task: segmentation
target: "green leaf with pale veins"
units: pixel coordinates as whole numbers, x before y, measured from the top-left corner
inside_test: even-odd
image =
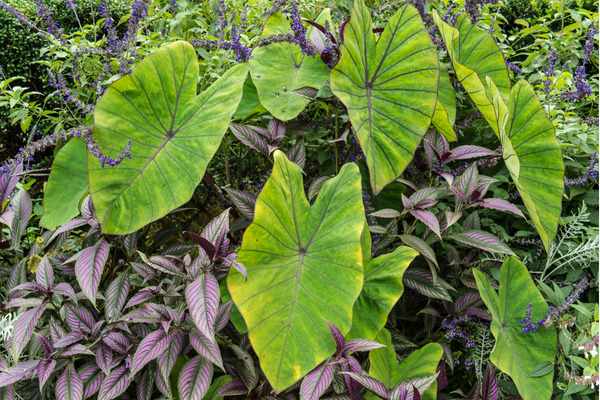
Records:
[[[448,72],[445,67],[441,66],[440,71],[440,76],[438,98],[435,111],[432,122],[439,132],[443,134],[448,141],[456,141],[457,137],[453,127],[456,116],[456,98],[454,89],[452,86]]]
[[[207,165],[217,149],[240,100],[243,86],[248,70],[248,64],[239,64],[229,70],[200,95],[196,93],[199,69],[195,50],[188,42],[179,41],[164,46],[135,66],[131,73],[119,79],[108,88],[96,106],[94,137],[109,156],[114,157],[131,141],[131,159],[125,159],[120,166],[102,168],[93,155],[88,155],[88,170],[92,199],[104,233],[113,234],[128,234],[159,218],[188,201],[204,174]]]
[[[389,21],[378,40],[375,36],[369,10],[362,0],[355,0],[350,21],[345,27],[340,61],[331,72],[330,83],[332,91],[348,109],[349,116],[366,158],[373,192],[377,194],[388,184],[397,178],[412,159],[415,151],[430,124],[436,108],[440,70],[436,50],[416,10],[411,6],[403,6]]]
[[[361,240],[363,255],[364,281],[362,291],[354,306],[352,328],[348,334],[347,339],[359,338],[373,340],[385,324],[389,313],[403,293],[404,287],[402,280],[404,272],[419,253],[414,249],[404,246],[400,246],[391,253],[379,256],[373,259],[371,257],[371,239],[369,229],[365,226]]]
[[[350,330],[352,319],[352,308],[362,288],[363,274],[360,238],[365,222],[359,168],[354,164],[347,164],[341,168],[339,175],[324,184],[314,204],[310,205],[305,195],[301,170],[279,150],[274,155],[274,170],[257,199],[254,220],[244,234],[238,261],[247,268],[247,280],[239,273],[231,268],[228,279],[228,288],[234,302],[246,322],[251,343],[260,361],[261,368],[275,391],[279,392],[289,387],[334,353],[336,347],[326,321],[336,325],[344,336]]]
[[[40,221],[40,226],[52,230],[64,224],[79,214],[79,204],[82,198],[88,189],[87,162],[87,148],[85,142],[79,138],[72,138],[67,144],[60,149],[54,160],[44,195],[43,205],[44,209],[44,213]]]
[[[293,93],[294,90],[306,87],[318,89],[326,83],[329,76],[329,68],[323,63],[318,55],[312,56],[302,53],[299,46],[292,43],[282,42],[256,48],[252,53],[252,57],[249,62],[252,79],[256,87],[261,104],[277,119],[285,121],[295,118],[311,100]],[[261,37],[265,38],[271,35],[290,33],[290,23],[282,14],[273,14],[266,23]]]
[[[553,383],[553,374],[537,377],[528,377],[539,364],[544,362],[553,363],[556,354],[557,344],[556,328],[538,327],[536,332],[528,335],[521,330],[524,325],[519,321],[525,317],[528,304],[532,303],[532,322],[536,322],[542,318],[548,310],[548,305],[536,287],[525,266],[514,257],[509,257],[503,264],[501,268],[501,277],[498,292],[493,289],[487,277],[477,269],[473,270],[479,292],[486,306],[493,316],[490,328],[496,342],[489,359],[502,371],[510,376],[515,383],[520,394],[524,400],[537,400],[550,399],[552,395]]]

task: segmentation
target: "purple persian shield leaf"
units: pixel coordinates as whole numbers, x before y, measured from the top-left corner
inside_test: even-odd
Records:
[[[88,347],[81,344],[75,344],[68,347],[61,352],[61,356],[63,357],[67,357],[77,355],[89,355],[93,356],[94,354]]]
[[[23,166],[21,162],[15,166],[13,170],[7,173],[0,174],[0,208],[3,203],[7,200],[19,181],[20,176],[19,175],[22,171]]]
[[[130,384],[131,380],[129,373],[126,366],[122,365],[111,372],[103,381],[100,387],[98,396],[98,400],[109,400],[113,399],[118,396],[125,391]]]
[[[466,198],[471,197],[471,195],[476,188],[478,183],[478,169],[476,164],[472,164],[462,175],[455,180],[455,187],[459,189],[463,193]]]
[[[10,275],[8,283],[8,287],[9,291],[13,290],[16,287],[26,282],[26,274],[27,258],[24,258],[14,267]]]
[[[233,123],[229,123],[229,127],[237,139],[244,144],[249,147],[256,151],[265,155],[269,155],[268,147],[267,141],[262,137],[253,129],[248,126],[245,126]]]
[[[509,202],[505,200],[493,198],[489,198],[487,199],[483,199],[476,203],[476,205],[491,209],[503,211],[507,211],[515,214],[523,218],[526,218],[523,214],[516,206]]]
[[[38,339],[41,345],[44,350],[46,357],[50,357],[55,350],[53,345],[52,344],[47,338],[43,336],[37,335],[37,339]]]
[[[476,307],[482,303],[481,297],[479,292],[471,292],[465,294],[461,296],[456,300],[454,304],[455,312],[460,312],[469,307]]]
[[[479,230],[481,229],[481,225],[479,217],[477,212],[472,212],[466,217],[464,222],[463,223],[463,229],[468,231],[471,230]]]
[[[369,375],[350,372],[342,372],[342,374],[346,375],[362,385],[364,387],[378,396],[387,399],[388,395],[387,390],[384,384]]]
[[[419,253],[432,262],[438,267],[438,264],[433,250],[426,242],[419,238],[415,236],[409,235],[400,235],[399,237],[404,244],[418,251]]]
[[[453,225],[455,223],[459,220],[462,214],[459,210],[459,212],[454,212],[449,209],[445,209],[446,222],[447,221],[446,229]]]
[[[73,302],[77,302],[77,298],[74,290],[71,285],[65,282],[60,282],[62,283],[59,283],[53,288],[53,292],[60,295],[65,296],[72,300]]]
[[[388,233],[387,229],[385,227],[378,225],[370,225],[369,227],[369,231],[374,234],[377,234],[384,235]]]
[[[334,365],[326,363],[322,364],[306,375],[302,382],[300,389],[300,400],[318,400],[328,388],[333,380],[334,370]]]
[[[72,362],[67,365],[67,367],[56,382],[55,391],[57,400],[83,400],[83,381],[76,371]]]
[[[89,397],[96,393],[99,389],[101,385],[105,378],[105,374],[95,365],[91,364],[86,364],[79,372],[81,378],[84,383],[84,399]]]
[[[498,182],[498,180],[497,179],[481,175],[479,177],[478,184],[476,190],[480,193],[479,198],[480,198],[484,197],[492,183]]]
[[[0,372],[0,388],[11,384],[17,382],[37,373],[36,369],[40,361],[36,360],[34,361],[29,361],[21,363],[8,369],[4,372]]]
[[[251,225],[252,221],[246,217],[240,217],[242,218],[235,219],[232,223],[230,228],[230,232],[235,232],[246,228]]]
[[[409,394],[409,388],[405,385],[400,384],[395,387],[390,391],[389,396],[389,400],[408,400]]]
[[[123,246],[128,257],[132,258],[135,253],[135,251],[137,247],[138,231],[132,233],[125,236],[123,240]]]
[[[401,194],[401,199],[404,209],[409,210],[414,208],[414,204],[403,194]]]
[[[103,238],[93,246],[89,247],[82,251],[75,265],[75,272],[77,280],[83,292],[92,303],[94,306],[96,303],[96,294],[100,281],[104,266],[108,258],[109,252],[109,245]]]
[[[25,230],[32,213],[32,204],[31,199],[27,191],[21,188],[11,200],[7,208],[7,212],[12,212],[13,216],[10,227],[11,237],[11,244],[15,246],[19,243],[22,235]]]
[[[245,277],[243,278],[247,278],[247,272],[243,264],[239,263],[237,260],[238,254],[236,253],[232,253],[222,258],[222,260],[223,264],[231,268],[232,267],[239,272]]]
[[[430,376],[414,378],[403,382],[402,385],[406,385],[410,388],[413,387],[418,390],[419,394],[423,394],[437,379],[439,373]]]
[[[58,341],[58,340],[66,335],[66,331],[59,325],[53,321],[49,321],[49,328],[50,338],[54,344]]]
[[[49,262],[45,255],[40,262],[37,269],[36,274],[36,282],[47,289],[51,289],[54,285],[54,273],[52,267]]]
[[[251,220],[254,218],[254,210],[257,198],[257,196],[253,194],[247,192],[241,191],[235,189],[225,188],[225,190],[238,211]]]
[[[296,144],[290,148],[287,156],[289,160],[293,162],[298,165],[300,169],[304,169],[306,157],[305,151],[304,140],[298,140]]]
[[[192,232],[187,232],[195,243],[196,243],[202,248],[209,258],[212,261],[217,253],[217,250],[213,244],[209,241],[203,237],[199,235]]]
[[[249,391],[246,387],[243,381],[239,380],[232,380],[223,386],[220,390],[218,394],[219,397],[230,396],[243,395],[248,394]]]
[[[73,219],[57,229],[47,241],[45,241],[42,248],[44,249],[48,246],[59,236],[71,230],[89,224],[85,219]]]
[[[43,293],[46,291],[44,286],[41,285],[37,283],[31,282],[25,282],[12,289],[13,292],[26,291],[30,291],[34,292]]]
[[[257,385],[258,381],[258,374],[254,364],[254,362],[250,354],[240,347],[235,345],[231,345],[232,350],[233,350],[238,358],[242,363],[242,367],[240,373],[241,377],[245,384],[247,388],[251,390]]]
[[[37,372],[39,380],[39,386],[41,392],[42,388],[47,380],[54,371],[57,364],[57,360],[46,359],[48,360],[41,360],[37,367]]]
[[[419,207],[426,208],[425,206],[429,205],[433,205],[438,202],[436,200],[441,192],[439,188],[424,188],[426,189],[421,189],[412,194],[409,199],[411,204],[415,207]]]
[[[129,341],[123,333],[119,332],[109,332],[103,339],[104,343],[108,345],[112,349],[120,353],[126,353],[130,345]]]
[[[86,338],[86,335],[78,332],[73,332],[65,335],[59,339],[54,342],[54,347],[59,348],[64,348],[76,343]]]
[[[336,346],[337,352],[342,352],[342,351],[344,347],[345,341],[344,337],[338,328],[334,325],[327,321],[326,321],[332,335],[334,339]]]
[[[212,380],[213,370],[213,366],[209,361],[198,355],[185,364],[179,373],[178,386],[179,395],[182,400],[191,400],[202,399],[209,389]]]
[[[95,212],[95,208],[90,194],[82,201],[81,210],[81,215],[87,220],[91,227],[97,230],[100,230],[100,224]]]
[[[452,301],[452,295],[451,297],[448,291],[454,288],[440,278],[434,279],[430,271],[411,267],[404,272],[403,279],[403,283],[407,286],[415,290],[428,297],[449,301]]]
[[[447,238],[454,240],[465,245],[478,248],[482,250],[497,253],[512,255],[514,255],[514,252],[496,236],[488,232],[477,230],[466,231],[453,235],[448,235]]]
[[[35,307],[40,306],[43,302],[44,300],[40,298],[13,298],[8,301],[5,306],[6,308],[25,307],[29,308],[30,307]]]
[[[392,209],[383,209],[370,214],[369,215],[373,217],[384,218],[396,218],[401,216],[401,213],[396,210]]]
[[[108,375],[110,372],[110,366],[113,360],[113,356],[109,346],[102,342],[100,342],[96,348],[96,360],[97,364],[102,370],[102,371]]]
[[[411,210],[410,213],[417,219],[422,222],[433,232],[439,237],[441,237],[439,222],[435,215],[429,211],[421,210]]]
[[[151,373],[149,368],[145,368],[144,370],[137,375],[136,380],[137,385],[136,386],[137,400],[152,400],[153,398],[152,396],[154,388],[154,373]]]
[[[220,297],[219,284],[215,277],[209,274],[203,273],[192,282],[188,284],[185,290],[185,296],[189,310],[195,324],[204,335],[212,339],[214,338],[214,328]]]
[[[144,282],[148,280],[149,279],[156,277],[155,271],[153,269],[142,263],[133,262],[130,264],[136,273],[138,273],[144,280]]]
[[[436,370],[438,374],[437,383],[437,393],[438,393],[448,386],[448,383],[446,371],[446,361],[441,361]]]
[[[138,251],[139,256],[146,265],[157,271],[172,275],[181,277],[185,279],[186,277],[181,271],[173,262],[166,258],[161,256],[154,256],[149,259],[146,256],[146,255]]]
[[[475,316],[485,320],[490,321],[492,320],[492,315],[487,312],[479,309],[473,308],[468,308],[463,312],[466,314]]]
[[[164,381],[161,374],[155,374],[155,382],[156,386],[161,393],[168,398],[172,398],[171,386],[169,381]]]
[[[154,323],[158,323],[161,321],[158,314],[152,310],[146,309],[139,309],[132,311],[122,317],[121,316],[121,321],[137,322]]]
[[[165,350],[157,359],[157,363],[159,367],[159,370],[162,376],[163,380],[168,380],[172,369],[176,362],[177,358],[180,354],[183,346],[183,341],[185,336],[184,332],[180,331],[175,331],[173,338]]]
[[[45,301],[43,304],[27,311],[20,315],[13,328],[12,337],[12,347],[11,351],[15,360],[18,360],[21,353],[29,341],[33,333],[35,327],[46,307]]]
[[[369,340],[363,339],[353,339],[346,342],[344,346],[343,351],[345,353],[361,351],[368,351],[382,347],[386,347],[383,344]]]
[[[314,179],[311,183],[309,187],[308,194],[308,199],[311,201],[320,192],[321,188],[325,182],[332,178],[331,176],[322,176]]]
[[[459,160],[481,157],[491,157],[498,156],[498,154],[488,149],[479,146],[469,145],[465,145],[463,146],[459,146],[455,148],[451,151],[451,155],[445,159],[444,164],[448,163],[452,161]]]
[[[131,298],[123,308],[126,309],[145,302],[159,295],[159,290],[156,286],[147,287],[142,289],[133,295]]]
[[[488,362],[482,385],[481,394],[483,400],[498,400],[499,394],[499,389],[498,382],[490,362]]]
[[[212,340],[207,337],[197,329],[190,331],[189,336],[190,343],[195,350],[201,355],[205,358],[221,368],[223,371],[224,368],[219,348],[215,340]]]
[[[284,137],[286,130],[285,126],[283,122],[275,118],[274,118],[268,123],[267,130],[270,136],[272,142],[278,143]]]
[[[167,334],[165,334],[164,330],[157,330],[146,336],[140,343],[133,357],[130,374],[132,376],[144,367],[149,362],[156,358],[164,351],[165,351],[168,345],[174,337],[174,332]]]
[[[220,305],[217,313],[217,317],[215,323],[215,331],[218,332],[224,328],[228,322],[230,318],[233,306],[233,302],[234,301],[230,300]]]
[[[218,216],[209,222],[203,230],[201,235],[212,243],[214,244],[215,248],[220,249],[221,245],[224,240],[229,229],[229,209],[227,209]]]
[[[80,306],[77,306],[71,303],[65,304],[66,321],[72,331],[77,332],[82,331],[90,334],[95,323],[95,319],[91,312],[85,308]]]
[[[113,321],[119,318],[122,314],[122,310],[126,302],[130,287],[129,274],[125,273],[121,273],[110,283],[106,291],[105,296],[106,301],[105,304],[105,315],[108,321]]]

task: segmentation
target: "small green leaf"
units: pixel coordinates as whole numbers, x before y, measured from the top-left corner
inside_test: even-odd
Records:
[[[530,378],[541,377],[546,375],[554,371],[554,364],[551,363],[547,361],[544,361],[534,368],[528,376]]]

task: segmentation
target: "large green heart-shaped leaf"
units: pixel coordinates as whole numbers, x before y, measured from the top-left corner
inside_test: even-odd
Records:
[[[371,259],[371,239],[369,230],[367,225],[363,231],[361,241],[363,257],[364,280],[362,292],[354,305],[352,328],[348,334],[347,339],[359,338],[373,340],[385,324],[389,313],[403,293],[404,286],[402,280],[404,272],[419,253],[411,248],[404,246],[400,246],[391,253]]]
[[[375,194],[379,193],[386,185],[398,177],[413,157],[415,151],[430,124],[436,108],[440,69],[436,51],[417,11],[411,6],[404,6],[391,18],[378,41],[373,31],[373,26],[369,10],[362,0],[355,0],[350,21],[345,27],[340,61],[331,72],[330,79],[331,90],[347,107],[350,119],[365,155],[370,174],[371,185]]]
[[[488,33],[473,25],[465,14],[461,14],[453,27],[442,21],[438,14],[434,11],[433,16],[445,42],[457,78],[487,121],[498,132],[494,127],[495,118],[490,89],[484,83],[485,77],[491,78],[496,84],[504,101],[507,101],[510,90],[510,76],[502,53],[492,36]]]
[[[242,87],[248,71],[248,64],[240,64],[229,70],[200,95],[196,93],[198,78],[198,63],[195,50],[188,42],[178,41],[162,47],[133,68],[132,73],[121,78],[109,87],[96,106],[94,136],[107,154],[114,157],[130,140],[132,144],[131,160],[126,159],[120,166],[103,168],[92,156],[88,155],[88,170],[92,198],[104,233],[123,234],[135,231],[188,201],[203,176],[208,163],[216,151],[242,95]]]
[[[64,224],[79,214],[79,204],[81,199],[88,189],[87,160],[87,148],[85,143],[82,139],[76,138],[72,138],[69,142],[60,149],[54,160],[43,199],[44,213],[40,221],[40,226],[52,230],[56,229],[56,227]]]
[[[254,220],[244,234],[238,260],[247,268],[247,280],[232,268],[228,278],[228,288],[234,302],[245,320],[252,345],[259,358],[262,370],[277,393],[287,388],[313,369],[335,351],[336,347],[326,321],[335,324],[344,335],[350,330],[352,319],[352,307],[362,288],[363,274],[360,239],[365,221],[359,170],[355,164],[346,164],[337,176],[324,184],[314,204],[310,206],[305,196],[301,170],[279,150],[274,153],[274,171],[257,199]]]
[[[552,374],[533,378],[528,375],[540,364],[544,362],[553,363],[556,354],[557,340],[555,328],[538,327],[537,332],[528,335],[522,331],[523,325],[520,320],[525,317],[528,304],[532,303],[532,319],[534,323],[543,317],[548,309],[548,305],[537,289],[525,266],[514,257],[509,257],[503,264],[501,268],[501,279],[498,294],[492,287],[487,277],[475,268],[474,273],[478,289],[485,304],[493,317],[490,328],[497,342],[489,358],[498,368],[510,376],[515,383],[520,394],[525,400],[536,399],[550,399],[552,395],[553,381]]]
[[[443,354],[443,349],[438,343],[431,343],[413,352],[401,362],[397,361],[396,353],[392,345],[390,332],[383,328],[377,335],[376,341],[387,346],[380,348],[371,351],[369,355],[370,364],[369,374],[376,379],[382,382],[390,390],[400,383],[416,378],[427,377],[435,375],[437,367]],[[434,382],[422,395],[423,400],[435,400],[437,393],[437,382]],[[377,398],[369,394],[365,397],[369,400]]]
[[[457,137],[453,127],[456,116],[456,97],[454,88],[452,86],[448,72],[445,67],[440,67],[440,76],[438,98],[435,111],[432,122],[437,129],[445,136],[448,141],[456,141]]]
[[[310,87],[318,89],[326,83],[329,76],[329,69],[318,56],[310,56],[301,52],[300,47],[292,43],[282,42],[259,47],[252,52],[252,57],[249,62],[253,81],[256,87],[261,104],[277,119],[286,121],[296,117],[311,100],[292,92],[295,90],[306,87]],[[284,34],[290,33],[290,22],[280,14],[273,14],[269,19],[266,24],[261,37],[265,38],[271,35]]]

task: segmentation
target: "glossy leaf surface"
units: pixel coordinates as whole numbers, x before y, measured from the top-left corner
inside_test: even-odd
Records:
[[[417,11],[411,6],[402,6],[390,20],[378,41],[373,31],[373,25],[369,11],[362,0],[357,0],[354,4],[350,21],[345,27],[340,61],[331,72],[330,80],[331,90],[347,107],[350,119],[366,158],[373,192],[377,194],[389,183],[399,176],[413,157],[415,151],[431,122],[437,103],[438,83],[440,75],[437,54]]]
[[[352,318],[352,307],[361,290],[363,277],[360,239],[365,220],[361,194],[360,173],[355,164],[345,164],[338,176],[326,182],[314,204],[310,206],[303,190],[302,174],[298,166],[288,160],[284,153],[276,150],[274,170],[257,199],[254,221],[244,234],[239,260],[247,268],[248,281],[238,272],[231,270],[228,280],[229,291],[248,328],[250,340],[259,358],[262,370],[275,390],[280,391],[290,386],[332,354],[336,348],[325,320],[334,323],[344,335],[349,331]]]
[[[326,83],[329,75],[329,69],[318,56],[310,56],[301,52],[300,47],[293,43],[275,43],[255,49],[249,62],[252,79],[256,87],[261,104],[276,118],[282,121],[286,121],[296,117],[311,100],[293,93],[294,90],[306,87],[318,89]],[[290,24],[286,17],[280,14],[273,14],[267,22],[261,36],[263,38],[273,35],[290,33]]]
[[[108,155],[114,157],[131,141],[131,159],[125,159],[120,166],[102,168],[93,156],[88,155],[90,187],[94,204],[104,233],[123,234],[135,231],[188,201],[203,175],[207,165],[217,149],[240,99],[248,68],[247,64],[240,64],[230,69],[204,92],[197,96],[198,64],[195,50],[188,42],[178,41],[162,47],[133,68],[132,73],[121,78],[109,87],[96,106],[94,136]]]
[[[557,342],[556,328],[549,328],[539,327],[536,332],[529,335],[522,331],[524,325],[519,321],[524,318],[529,303],[532,303],[532,318],[533,324],[543,317],[548,309],[548,305],[536,287],[525,266],[514,257],[510,257],[503,264],[501,268],[501,278],[498,292],[493,289],[487,277],[479,271],[474,268],[474,274],[481,297],[493,317],[490,328],[496,340],[495,348],[490,355],[490,360],[502,371],[511,377],[524,400],[537,399],[550,399],[552,395],[553,383],[553,378],[552,374],[539,377],[529,377],[530,372],[541,363],[546,362],[552,363],[556,354]]]

